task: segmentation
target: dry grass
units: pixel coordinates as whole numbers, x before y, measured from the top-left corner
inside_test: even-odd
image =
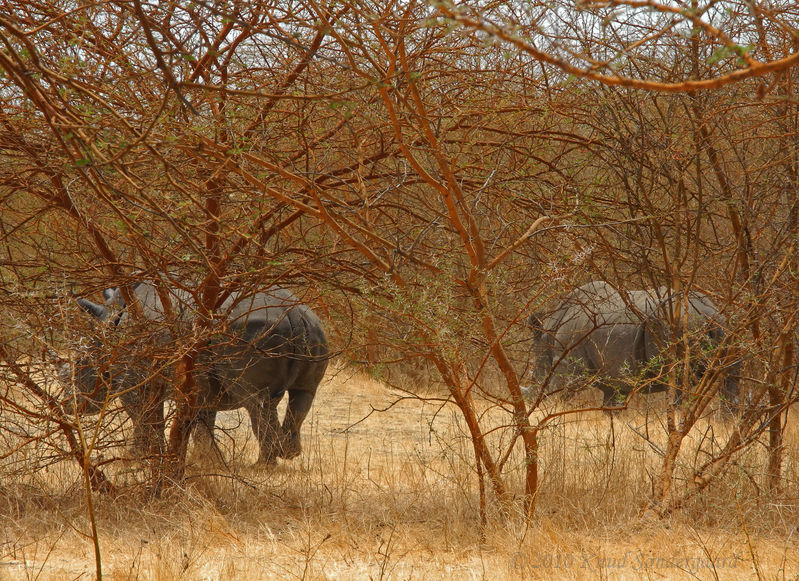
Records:
[[[502,579],[640,579],[799,579],[799,543],[796,532],[799,473],[799,429],[788,433],[785,494],[777,501],[756,493],[762,449],[740,459],[733,475],[667,521],[649,522],[640,520],[658,455],[626,425],[641,426],[646,411],[631,410],[612,420],[601,414],[587,414],[554,425],[542,435],[542,488],[536,522],[527,528],[520,519],[494,517],[483,537],[478,526],[476,485],[469,443],[456,412],[429,402],[403,400],[386,411],[369,414],[372,408],[386,408],[400,396],[357,372],[340,371],[326,380],[305,428],[305,452],[299,459],[268,471],[249,468],[256,451],[247,423],[234,414],[225,416],[232,438],[222,437],[229,466],[212,466],[196,458],[186,488],[151,502],[132,494],[96,501],[105,576],[119,580],[228,579]],[[16,470],[12,479],[0,483],[0,579],[81,579],[94,577],[93,553],[79,480],[73,467],[64,462],[27,477]],[[709,422],[702,438],[688,444],[685,460],[710,445],[709,437],[727,429],[722,422]]]

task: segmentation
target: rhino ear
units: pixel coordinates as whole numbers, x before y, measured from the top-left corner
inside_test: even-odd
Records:
[[[96,304],[86,299],[80,298],[77,301],[78,305],[94,317],[98,319],[103,320],[108,316],[108,310],[105,306]]]
[[[103,295],[106,301],[106,306],[118,306],[122,308],[126,308],[126,304],[119,287],[114,288],[108,288],[103,291]]]

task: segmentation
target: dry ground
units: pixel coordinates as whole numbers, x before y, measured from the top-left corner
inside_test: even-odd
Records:
[[[196,456],[186,488],[147,502],[134,491],[114,498],[95,498],[104,576],[114,579],[538,579],[799,579],[798,484],[799,428],[789,433],[786,490],[779,501],[752,494],[758,475],[742,460],[738,474],[666,521],[646,522],[639,518],[657,456],[627,426],[641,426],[645,411],[625,411],[610,430],[610,420],[602,414],[589,414],[554,425],[542,438],[542,490],[535,522],[527,528],[520,519],[492,516],[485,534],[481,535],[470,447],[456,412],[433,402],[410,400],[361,374],[345,370],[333,373],[325,382],[304,430],[305,451],[300,458],[266,471],[248,467],[256,454],[247,423],[236,414],[225,415],[230,435],[221,437],[230,465],[213,467]],[[66,460],[42,472],[0,480],[0,579],[93,579],[94,555],[79,477]],[[126,477],[122,468],[111,468],[121,483]],[[724,432],[725,426],[709,423],[708,431]]]

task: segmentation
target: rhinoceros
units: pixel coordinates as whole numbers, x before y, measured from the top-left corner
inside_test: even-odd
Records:
[[[551,373],[551,391],[564,390],[570,380],[578,376],[590,376],[593,384],[603,392],[603,407],[613,407],[621,404],[640,382],[645,381],[642,391],[652,393],[667,390],[667,383],[657,380],[665,365],[665,348],[672,339],[670,320],[685,321],[687,325],[679,325],[680,333],[688,335],[692,349],[691,372],[697,378],[706,372],[708,352],[723,342],[725,319],[710,299],[702,292],[692,291],[687,294],[688,301],[681,300],[686,294],[671,292],[667,287],[645,290],[619,291],[605,281],[591,281],[568,293],[553,312],[545,316],[532,315],[527,319],[535,334],[538,359],[536,368],[539,375]],[[728,404],[738,403],[738,383],[735,365],[726,374],[722,393]],[[687,313],[673,312],[681,306]]]
[[[106,322],[100,338],[78,357],[73,367],[62,368],[61,375],[77,388],[68,390],[67,400],[85,414],[97,414],[110,397],[118,395],[134,426],[134,449],[140,452],[154,444],[164,449],[164,401],[168,391],[164,387],[171,377],[182,348],[194,341],[198,349],[195,364],[197,404],[196,426],[205,440],[212,438],[217,411],[246,408],[259,445],[258,463],[271,464],[279,457],[290,460],[301,453],[300,428],[310,409],[329,360],[327,340],[320,319],[289,291],[275,287],[249,294],[233,292],[214,313],[214,320],[201,321],[201,314],[191,293],[180,289],[158,290],[151,282],[141,282],[132,286],[129,294],[138,304],[141,317],[132,316],[119,288],[104,291],[105,304],[96,304],[82,297],[77,303],[97,320]],[[278,418],[277,404],[288,392],[288,404],[282,426]],[[165,309],[161,297],[168,298],[169,308]],[[200,327],[208,331],[198,336]],[[104,340],[113,346],[98,344]]]

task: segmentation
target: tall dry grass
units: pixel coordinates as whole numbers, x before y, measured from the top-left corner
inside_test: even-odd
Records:
[[[641,432],[648,415],[651,442],[658,444],[657,402],[610,417],[596,412],[565,418],[542,434],[542,483],[536,520],[528,527],[521,518],[493,515],[485,532],[479,529],[477,486],[468,435],[455,410],[434,401],[401,399],[400,394],[357,372],[339,369],[326,380],[304,429],[305,451],[299,459],[266,471],[249,467],[257,452],[247,421],[239,414],[224,414],[225,433],[219,438],[225,461],[222,465],[194,453],[187,483],[155,500],[143,497],[138,486],[122,486],[119,497],[96,499],[103,568],[109,578],[125,580],[224,579],[540,579],[713,579],[790,579],[799,577],[797,489],[799,484],[799,434],[794,417],[786,438],[785,491],[773,498],[760,488],[766,450],[754,449],[738,458],[730,475],[666,521],[641,520],[659,455],[630,426]],[[0,483],[0,579],[90,579],[94,573],[93,553],[79,473],[66,461],[39,471],[22,471],[20,462],[5,464]],[[686,468],[730,425],[710,418],[680,458]],[[135,482],[137,464],[119,462],[109,467],[118,483]],[[522,478],[521,456],[510,459],[511,479]],[[502,415],[486,408],[486,420],[501,423]],[[498,430],[492,444],[501,445],[504,437]]]

